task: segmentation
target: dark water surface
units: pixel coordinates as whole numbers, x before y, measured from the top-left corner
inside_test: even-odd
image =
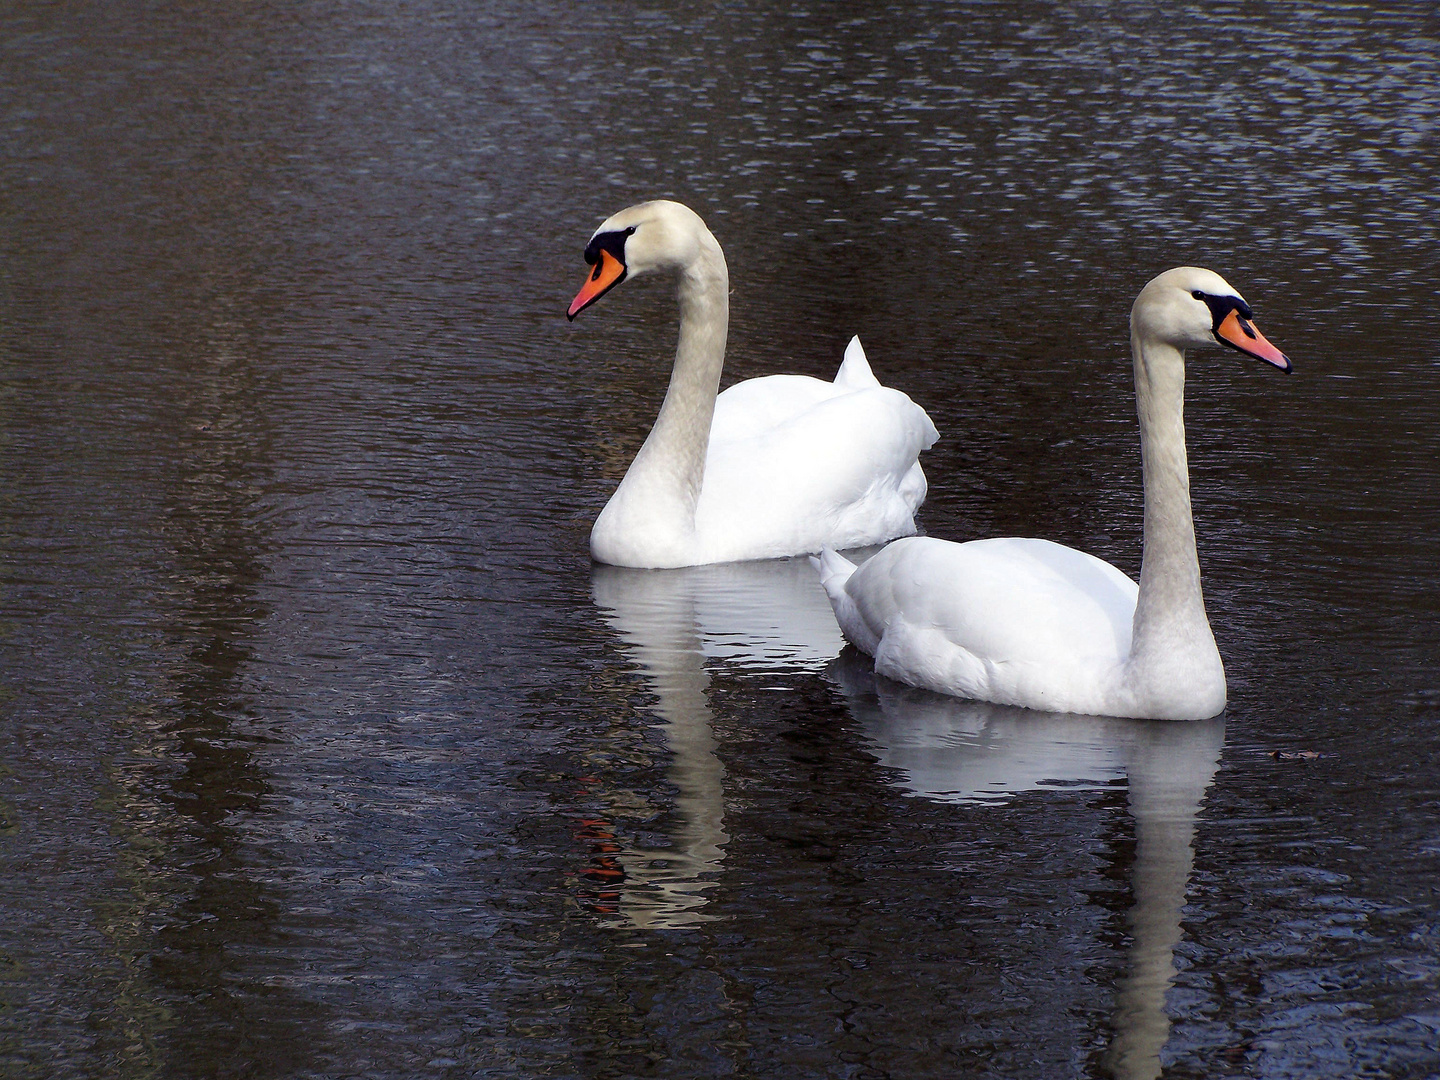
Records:
[[[1440,462],[1440,23],[1430,3],[720,5],[527,3],[12,4],[0,12],[0,1069],[4,1077],[1154,1077],[1440,1076]],[[1194,261],[1224,273],[1297,366],[1291,378],[1216,351],[1193,358],[1188,421],[1202,570],[1232,693],[1224,718],[1196,725],[1107,721],[984,708],[875,683],[842,644],[804,561],[650,574],[591,568],[587,528],[647,431],[668,374],[675,305],[661,282],[630,284],[567,325],[589,231],[624,204],[664,194],[699,209],[727,249],[733,284],[729,380],[785,369],[827,376],[858,332],[880,377],[925,404],[944,436],[926,458],[932,535],[1046,535],[1138,569],[1141,502],[1126,323],[1132,296],[1158,270]]]

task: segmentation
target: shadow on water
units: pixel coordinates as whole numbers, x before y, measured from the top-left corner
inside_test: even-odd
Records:
[[[948,698],[876,678],[867,657],[845,646],[807,559],[648,572],[596,566],[592,578],[594,601],[645,678],[671,759],[667,775],[674,788],[674,820],[663,846],[647,848],[620,842],[607,822],[589,822],[609,842],[606,916],[616,925],[642,929],[679,929],[725,917],[707,909],[707,893],[725,870],[725,770],[716,751],[707,661],[772,669],[822,670],[838,685],[880,764],[903,791],[938,803],[999,807],[1025,792],[1106,789],[1125,782],[1136,834],[1126,974],[1116,990],[1112,1017],[1113,1035],[1099,1067],[1122,1080],[1149,1080],[1159,1075],[1170,1024],[1165,1007],[1193,855],[1193,836],[1200,808],[1217,769],[1224,739],[1223,719],[1181,724],[1040,713]]]
[[[1181,937],[1181,914],[1193,858],[1195,821],[1218,766],[1224,739],[1224,719],[1182,723],[1052,714],[949,698],[875,677],[868,657],[849,647],[830,668],[884,765],[895,770],[896,782],[913,795],[948,803],[999,805],[1026,791],[1099,787],[1126,780],[1136,840],[1132,879],[1134,903],[1128,915],[1130,942],[1127,973],[1117,988],[1113,1018],[1114,1035],[1104,1059],[1105,1070],[1122,1080],[1151,1080],[1161,1074],[1160,1055],[1170,1032],[1164,997],[1174,975],[1173,952]]]

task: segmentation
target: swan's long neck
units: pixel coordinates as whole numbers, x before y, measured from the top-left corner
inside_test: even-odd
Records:
[[[719,244],[707,232],[690,264],[682,269],[677,290],[680,312],[679,340],[669,387],[654,426],[627,473],[622,485],[644,498],[653,511],[675,516],[671,526],[686,529],[692,528],[695,509],[700,494],[714,410],[724,358],[728,324],[728,271]]]
[[[1130,666],[1132,683],[1148,683],[1162,693],[1198,679],[1218,680],[1223,705],[1223,672],[1204,608],[1191,507],[1183,415],[1184,393],[1184,352],[1169,344],[1132,333],[1137,404],[1141,436],[1144,495],[1143,555],[1138,600],[1133,622]]]

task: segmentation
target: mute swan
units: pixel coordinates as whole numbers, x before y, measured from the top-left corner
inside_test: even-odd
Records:
[[[594,269],[567,310],[570,320],[626,278],[659,269],[678,274],[679,342],[668,390],[651,432],[591,530],[591,554],[600,563],[641,568],[660,568],[778,557],[876,544],[915,532],[913,515],[926,494],[926,478],[916,458],[939,437],[926,413],[901,392],[882,387],[872,374],[858,339],[852,339],[833,384],[805,376],[777,375],[740,382],[717,396],[728,326],[728,271],[720,245],[697,214],[677,202],[653,201],[630,207],[605,220],[591,238],[583,254]]]
[[[1132,306],[1131,333],[1144,484],[1143,556],[1139,587],[1118,569],[1090,555],[1045,540],[1006,538],[957,543],[926,537],[897,540],[859,567],[828,550],[814,560],[844,635],[873,658],[876,671],[894,680],[961,697],[1051,711],[1156,719],[1201,719],[1220,713],[1226,703],[1225,675],[1203,604],[1192,517],[1183,424],[1184,350],[1219,342],[1290,372],[1290,361],[1253,327],[1251,309],[1229,284],[1209,270],[1183,266],[1161,274],[1146,285]]]

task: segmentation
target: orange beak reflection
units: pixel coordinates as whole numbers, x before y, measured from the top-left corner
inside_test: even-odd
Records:
[[[592,271],[568,308],[567,318],[573,320],[578,313],[595,302],[611,288],[624,279],[628,268],[621,261],[607,251],[602,249]]]
[[[1232,309],[1221,322],[1214,332],[1218,339],[1244,353],[1267,362],[1286,372],[1291,371],[1292,367],[1287,357],[1264,337],[1252,323],[1242,318],[1237,311]]]

